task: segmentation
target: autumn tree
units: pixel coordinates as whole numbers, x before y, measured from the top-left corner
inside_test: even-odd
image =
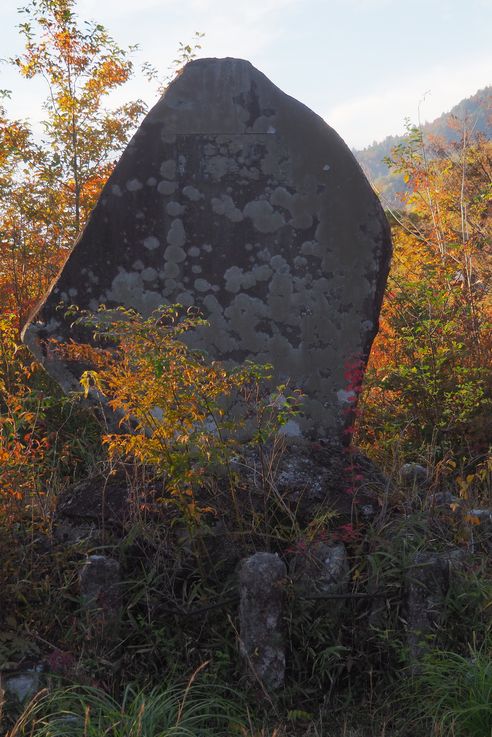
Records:
[[[4,107],[0,111],[0,297],[4,309],[14,313],[19,327],[23,325],[31,308],[43,294],[62,263],[78,232],[83,225],[113,167],[119,151],[123,148],[145,109],[140,99],[109,111],[105,106],[108,95],[127,81],[132,73],[132,48],[124,49],[117,45],[103,26],[94,22],[81,23],[74,10],[75,0],[33,0],[20,10],[24,19],[19,27],[25,42],[25,52],[11,60],[26,78],[41,76],[47,82],[49,94],[45,104],[44,134],[40,140],[33,135],[27,123],[9,120]]]
[[[116,155],[126,144],[131,133],[145,109],[144,103],[138,99],[109,112],[103,105],[109,93],[124,84],[131,76],[133,69],[131,57],[133,48],[124,49],[117,44],[102,25],[94,22],[81,23],[74,10],[75,0],[32,0],[20,11],[26,19],[19,27],[25,41],[25,52],[12,60],[26,79],[41,75],[47,82],[49,93],[45,106],[47,117],[44,123],[47,149],[51,152],[49,171],[53,184],[61,189],[66,200],[65,207],[64,237],[66,242],[71,242],[94,205],[102,185],[110,173]]]
[[[0,108],[0,299],[4,312],[16,315],[17,328],[21,327],[33,302],[45,291],[57,267],[60,242],[59,211],[57,194],[43,173],[47,171],[46,158],[40,146],[35,143],[29,126],[25,122],[9,119],[4,108]]]

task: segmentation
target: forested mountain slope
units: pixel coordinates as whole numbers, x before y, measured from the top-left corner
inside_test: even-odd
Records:
[[[462,100],[449,111],[443,114],[433,121],[422,125],[422,133],[425,142],[437,138],[441,138],[448,142],[460,139],[464,125],[470,137],[480,132],[490,139],[492,132],[492,86],[488,86],[470,97]],[[402,203],[397,193],[406,190],[406,185],[401,175],[390,172],[385,160],[394,148],[405,141],[405,136],[393,136],[389,135],[382,142],[375,142],[364,149],[353,151],[369,179],[382,198],[386,206],[396,207]]]

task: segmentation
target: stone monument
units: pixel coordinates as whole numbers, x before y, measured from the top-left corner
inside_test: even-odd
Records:
[[[46,342],[51,338],[64,342],[79,335],[63,311],[70,305],[96,310],[99,305],[132,307],[145,315],[166,302],[196,307],[209,320],[209,327],[197,329],[192,341],[212,357],[239,363],[247,359],[274,365],[275,382],[286,382],[305,393],[303,414],[286,427],[290,435],[340,437],[355,399],[353,383],[347,379],[347,367],[365,364],[375,333],[391,254],[390,230],[379,202],[347,145],[318,115],[279,89],[246,60],[228,59],[203,59],[189,63],[144,120],[122,156],[50,293],[24,330],[23,340],[65,390],[79,389],[80,366],[63,359]]]

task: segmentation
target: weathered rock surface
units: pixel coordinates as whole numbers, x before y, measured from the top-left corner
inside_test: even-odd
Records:
[[[101,530],[120,530],[129,517],[131,506],[131,493],[129,480],[122,472],[115,475],[95,475],[68,487],[58,496],[53,528],[55,539],[62,543],[71,543],[90,538],[97,540]]]
[[[250,677],[254,676],[269,690],[279,689],[283,684],[285,673],[285,646],[282,628],[282,618],[285,594],[286,567],[277,554],[258,552],[242,562],[239,575],[240,591],[240,652],[245,660],[246,670]]]
[[[233,469],[238,473],[241,482],[248,490],[248,497],[260,493],[262,498],[265,493],[277,495],[301,524],[308,524],[313,518],[330,510],[350,517],[357,512],[364,519],[371,518],[374,514],[378,496],[382,496],[389,487],[389,481],[372,461],[354,448],[348,449],[329,439],[320,439],[316,442],[299,441],[293,442],[282,452],[267,447],[261,457],[253,450],[245,452]]]
[[[164,302],[199,307],[211,324],[195,332],[193,342],[214,357],[240,362],[246,359],[274,364],[274,382],[290,381],[291,388],[301,388],[305,394],[304,413],[286,428],[291,435],[339,434],[347,422],[355,397],[352,367],[366,360],[375,333],[390,257],[390,232],[379,202],[346,144],[320,117],[299,102],[283,93],[247,61],[228,59],[202,59],[188,64],[143,122],[124,153],[52,291],[24,332],[23,340],[65,390],[77,389],[81,366],[61,359],[45,341],[51,337],[63,342],[81,335],[64,316],[63,307],[73,304],[94,310],[101,304],[130,307],[147,314]]]
[[[8,697],[15,700],[21,704],[33,697],[41,689],[41,679],[44,668],[42,663],[36,663],[13,672],[0,673],[0,697],[2,689]]]
[[[309,598],[314,598],[347,593],[348,589],[350,576],[347,552],[344,543],[339,543],[332,545],[322,542],[318,542],[309,546],[304,550],[298,551],[291,556],[289,563],[289,573],[297,592],[302,596]]]
[[[404,484],[411,487],[421,487],[426,485],[430,479],[429,477],[429,473],[426,467],[414,462],[412,462],[403,464],[400,470],[401,479]]]

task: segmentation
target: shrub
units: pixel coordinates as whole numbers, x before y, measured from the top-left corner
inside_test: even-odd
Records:
[[[97,314],[82,314],[76,322],[92,329],[100,347],[72,344],[68,349],[69,358],[89,362],[93,366],[82,374],[81,382],[87,395],[104,400],[119,419],[119,432],[105,434],[104,440],[112,457],[130,457],[154,468],[165,477],[166,489],[172,493],[183,509],[193,515],[198,512],[195,503],[194,491],[212,467],[227,466],[247,434],[250,441],[262,444],[276,433],[296,408],[297,395],[286,396],[286,386],[270,390],[271,366],[260,366],[247,362],[243,366],[231,367],[224,362],[210,361],[203,352],[189,347],[186,343],[187,333],[205,328],[207,323],[196,314],[182,311],[178,305],[160,307],[146,319],[133,310],[101,308]]]

